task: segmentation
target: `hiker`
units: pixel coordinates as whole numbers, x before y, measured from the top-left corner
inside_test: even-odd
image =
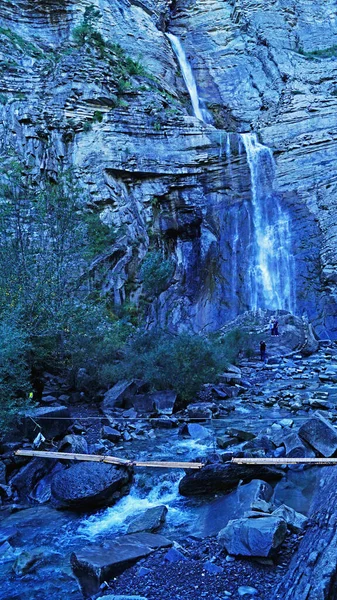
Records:
[[[274,329],[275,319],[273,316],[270,320],[269,325],[271,335],[274,335]]]
[[[266,362],[266,345],[265,341],[261,341],[260,344],[260,353],[261,361]]]
[[[274,325],[273,332],[274,330],[274,335],[277,336],[279,335],[278,326],[278,322],[279,321],[275,320]]]

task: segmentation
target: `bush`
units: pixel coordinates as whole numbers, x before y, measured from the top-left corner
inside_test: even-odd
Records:
[[[158,295],[167,288],[174,273],[174,264],[171,259],[165,259],[160,251],[149,251],[147,254],[142,264],[140,272],[141,279],[143,280],[143,287],[145,292],[149,295]]]
[[[105,384],[112,384],[123,378],[138,378],[148,382],[153,390],[162,390],[173,389],[182,401],[187,402],[192,399],[204,383],[215,381],[218,373],[222,371],[228,363],[227,350],[226,346],[215,340],[211,340],[204,336],[185,333],[175,335],[155,330],[144,334],[140,334],[130,339],[124,348],[124,359],[116,365],[105,370],[105,376],[109,375],[110,380],[106,379]]]
[[[15,413],[19,407],[22,408],[27,403],[28,394],[30,387],[29,375],[30,371],[28,361],[29,353],[31,349],[27,334],[19,326],[16,321],[16,316],[12,313],[8,313],[0,323],[0,425],[2,430],[7,429]]]

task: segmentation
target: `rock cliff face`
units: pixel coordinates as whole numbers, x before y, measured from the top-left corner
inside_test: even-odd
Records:
[[[85,191],[84,201],[118,232],[117,242],[103,255],[107,268],[105,291],[113,296],[115,302],[139,301],[141,290],[140,264],[150,249],[157,248],[174,263],[175,271],[163,292],[150,305],[148,319],[179,328],[215,329],[252,305],[248,273],[250,264],[252,184],[251,174],[241,133],[256,131],[261,142],[273,150],[277,170],[272,193],[289,216],[295,269],[292,293],[296,295],[296,314],[306,312],[319,335],[337,337],[336,301],[337,123],[337,22],[335,0],[240,0],[48,0],[10,0],[0,6],[0,53],[1,85],[0,96],[2,157],[14,150],[36,178],[41,171],[54,181],[62,169],[74,166]],[[204,124],[192,115],[189,97],[174,54],[164,31],[168,30],[180,37],[194,71],[201,98],[212,115],[213,125]],[[85,9],[93,5],[100,13],[90,27],[104,37],[80,39]]]

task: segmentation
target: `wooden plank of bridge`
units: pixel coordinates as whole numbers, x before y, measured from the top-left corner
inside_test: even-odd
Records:
[[[193,469],[197,470],[203,467],[203,463],[195,462],[156,461],[131,461],[111,456],[70,453],[29,450],[20,449],[15,451],[15,455],[29,457],[50,458],[62,460],[87,461],[94,462],[100,462],[122,466],[148,467],[159,468],[184,469]]]
[[[284,465],[299,464],[324,465],[337,465],[337,458],[232,458],[232,463],[250,465],[248,464],[257,465]]]

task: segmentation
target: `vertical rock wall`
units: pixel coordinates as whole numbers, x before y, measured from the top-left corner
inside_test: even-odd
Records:
[[[156,248],[174,261],[175,272],[165,291],[149,307],[149,319],[178,328],[215,329],[250,306],[246,294],[251,196],[250,171],[238,133],[256,129],[262,142],[273,150],[276,161],[276,192],[283,208],[291,214],[298,314],[306,312],[320,334],[336,337],[336,237],[337,125],[337,60],[323,51],[337,44],[335,3],[331,0],[320,1],[258,0],[227,1],[219,0],[102,0],[74,2],[70,0],[11,0],[0,8],[0,65],[2,83],[0,93],[2,158],[13,148],[36,178],[41,171],[56,181],[62,168],[74,167],[85,192],[82,200],[118,231],[118,240],[102,257],[107,267],[103,289],[116,302],[138,302],[141,294],[140,263],[150,248]],[[111,42],[120,44],[127,55],[144,66],[145,74],[126,74],[123,94],[117,91],[117,76],[111,63],[103,59],[96,47],[76,47],[71,31],[82,22],[85,8],[92,4],[101,11],[94,28]],[[214,117],[214,126],[206,125],[191,116],[190,102],[171,47],[163,32],[166,27],[181,38],[195,73],[200,93]]]

